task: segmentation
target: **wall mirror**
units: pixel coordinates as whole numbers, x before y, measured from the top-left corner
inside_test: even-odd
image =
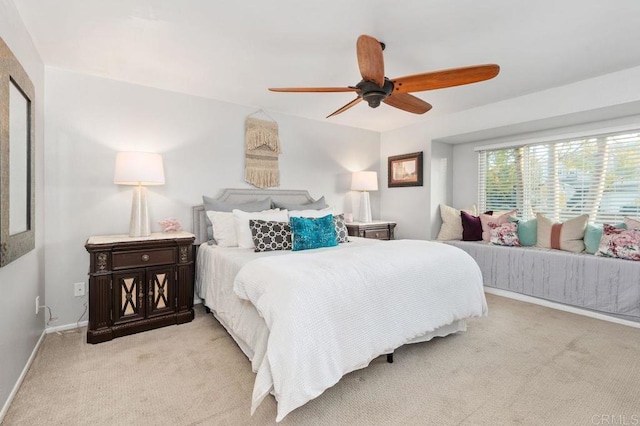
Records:
[[[0,37],[0,268],[35,248],[35,163],[34,150],[35,140],[34,117],[34,87],[28,76],[5,42]]]

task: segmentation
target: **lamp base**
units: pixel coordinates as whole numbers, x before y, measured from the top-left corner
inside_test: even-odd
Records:
[[[372,218],[370,200],[369,191],[362,191],[360,199],[360,208],[358,220],[361,222],[371,222]]]
[[[129,237],[145,237],[150,235],[150,228],[147,204],[147,188],[139,185],[134,188],[132,204]]]

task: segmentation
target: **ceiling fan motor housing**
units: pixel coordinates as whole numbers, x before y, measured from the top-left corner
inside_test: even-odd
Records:
[[[381,102],[385,99],[392,93],[394,86],[392,82],[387,78],[385,77],[384,85],[381,88],[377,83],[363,80],[356,85],[360,92],[360,96],[367,102],[370,107],[375,108],[379,106]]]

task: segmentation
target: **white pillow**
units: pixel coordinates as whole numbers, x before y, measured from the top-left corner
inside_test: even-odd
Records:
[[[237,237],[238,245],[241,248],[255,248],[255,246],[249,224],[249,220],[259,220],[283,222],[289,222],[288,211],[279,209],[271,210],[267,210],[260,212],[245,212],[234,208],[233,212],[235,224],[235,229]],[[215,227],[214,229],[214,237],[215,235]]]
[[[444,241],[451,240],[462,240],[463,230],[461,216],[461,211],[452,207],[440,203],[440,212],[442,220],[442,224],[436,240]],[[469,207],[461,210],[474,216],[477,216],[477,210],[475,204]]]
[[[213,234],[217,245],[221,247],[234,247],[238,246],[238,243],[235,226],[234,214],[230,212],[206,211],[207,216],[211,222],[214,234]]]
[[[329,207],[319,210],[307,209],[309,210],[292,210],[288,212],[289,217],[317,218],[323,217],[333,213],[333,207]]]

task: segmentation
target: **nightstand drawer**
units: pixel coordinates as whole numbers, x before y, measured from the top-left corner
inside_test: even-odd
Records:
[[[114,252],[112,256],[113,269],[123,269],[137,267],[143,267],[155,265],[174,264],[177,260],[176,252],[175,248],[166,248],[162,249],[136,250],[118,252]]]
[[[390,233],[388,228],[383,228],[385,229],[365,229],[364,232],[364,238],[366,238],[388,240],[390,239]]]
[[[395,222],[383,221],[376,221],[367,223],[363,222],[354,222],[346,224],[349,236],[373,239],[386,240],[394,240],[394,231],[396,224]]]

